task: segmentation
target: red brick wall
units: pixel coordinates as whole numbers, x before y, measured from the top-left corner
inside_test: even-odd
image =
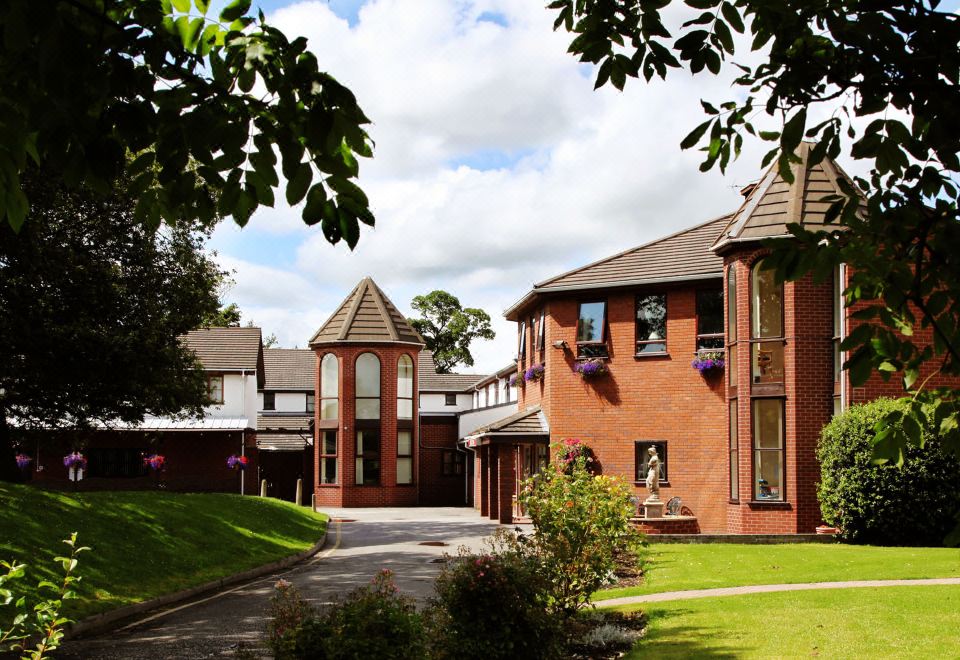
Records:
[[[635,357],[635,298],[639,290],[607,291],[610,359],[607,363],[609,375],[587,382],[574,372],[578,297],[551,299],[547,310],[546,377],[543,384],[529,384],[520,393],[520,408],[541,402],[549,421],[553,443],[568,438],[581,438],[593,448],[605,474],[618,475],[633,484],[636,495],[646,498],[645,484],[635,481],[635,441],[667,441],[669,482],[661,487],[661,498],[680,496],[699,521],[702,531],[724,531],[726,527],[727,486],[726,417],[722,376],[704,378],[691,365],[696,346],[695,284],[667,286],[642,290],[649,293],[667,292],[667,357]],[[565,351],[553,348],[552,343],[562,339],[570,346]],[[703,288],[720,284],[708,281]],[[582,300],[597,300],[595,294]]]
[[[471,453],[464,454],[464,475],[442,475],[442,456],[444,450],[456,451],[458,436],[458,421],[456,417],[422,417],[420,431],[419,462],[420,504],[428,506],[461,506],[466,504],[466,462],[473,458]]]
[[[342,344],[317,348],[316,388],[317,400],[315,422],[316,431],[315,444],[314,486],[317,506],[369,507],[378,506],[411,506],[417,504],[419,484],[415,481],[419,470],[416,447],[418,443],[417,415],[417,364],[419,347],[396,345],[371,345]],[[381,442],[380,468],[381,477],[379,486],[360,486],[355,484],[356,429],[355,418],[355,363],[358,356],[368,352],[377,355],[380,360],[381,374],[381,416],[380,420]],[[340,372],[338,448],[338,485],[319,485],[319,459],[321,426],[319,417],[321,407],[319,403],[320,379],[319,360],[328,352],[338,355]],[[397,361],[402,354],[409,354],[414,364],[413,434],[415,483],[411,485],[396,485],[397,415]]]

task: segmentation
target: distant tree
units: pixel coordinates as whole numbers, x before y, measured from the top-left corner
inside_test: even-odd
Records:
[[[171,415],[183,412],[199,415],[206,398],[206,386],[195,355],[177,339],[218,309],[217,289],[224,274],[203,250],[206,233],[192,230],[184,223],[154,232],[135,218],[133,196],[125,188],[107,196],[65,189],[39,172],[24,177],[25,188],[32,201],[29,219],[16,235],[9,223],[0,223],[0,365],[0,479],[9,480],[19,477],[14,461],[10,425],[25,428],[85,427],[95,420],[137,422],[146,414]]]
[[[279,347],[279,341],[277,337],[273,332],[263,339],[263,348],[270,348]]]
[[[239,327],[241,323],[241,310],[235,302],[219,308],[212,314],[205,316],[201,323],[202,327]]]
[[[468,348],[474,339],[494,339],[495,333],[490,326],[491,318],[483,309],[463,308],[457,297],[443,290],[435,290],[425,295],[415,297],[410,305],[423,317],[409,319],[410,324],[424,337],[427,349],[432,350],[438,373],[448,373],[459,364],[472,366],[475,362]]]

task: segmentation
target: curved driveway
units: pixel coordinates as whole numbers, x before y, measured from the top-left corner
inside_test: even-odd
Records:
[[[331,522],[326,548],[314,558],[285,571],[249,582],[221,593],[144,616],[107,635],[70,641],[56,654],[57,658],[84,659],[170,659],[230,657],[241,643],[248,648],[258,644],[266,623],[265,612],[276,581],[281,577],[293,583],[305,598],[316,604],[322,604],[369,581],[376,572],[385,567],[395,572],[397,584],[402,591],[422,599],[430,595],[433,581],[442,566],[443,553],[455,554],[461,544],[477,551],[498,525],[483,518],[472,508],[379,508],[375,509],[323,509],[334,519],[344,519],[352,522]]]

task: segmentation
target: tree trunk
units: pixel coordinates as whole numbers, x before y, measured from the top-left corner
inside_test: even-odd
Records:
[[[0,407],[0,481],[13,482],[18,483],[22,481],[22,474],[16,464],[15,455],[12,443],[12,439],[6,417],[6,410]]]

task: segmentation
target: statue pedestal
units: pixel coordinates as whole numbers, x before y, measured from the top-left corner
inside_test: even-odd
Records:
[[[662,518],[665,504],[662,500],[655,496],[652,496],[643,502],[644,518]]]

